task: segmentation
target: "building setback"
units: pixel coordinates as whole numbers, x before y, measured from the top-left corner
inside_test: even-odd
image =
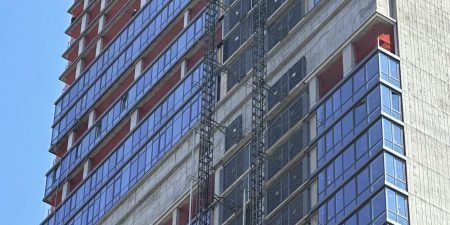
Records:
[[[264,201],[266,223],[270,225],[399,224],[450,224],[450,80],[450,1],[379,0],[267,0],[267,58],[266,151]],[[196,178],[197,180],[201,82],[203,68],[204,0],[75,0],[69,11],[73,18],[66,32],[72,39],[62,56],[70,62],[59,78],[67,84],[56,103],[50,152],[55,155],[54,165],[48,170],[44,199],[51,207],[41,225],[150,225],[177,225],[196,224],[197,206]],[[218,32],[218,61],[234,73],[222,73],[218,76],[215,121],[219,124],[214,135],[214,181],[211,185],[215,197],[211,204],[210,225],[250,224],[248,193],[252,113],[251,100],[252,47],[254,0],[223,0],[228,10],[221,10]]]

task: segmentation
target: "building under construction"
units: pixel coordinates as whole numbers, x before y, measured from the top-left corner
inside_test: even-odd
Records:
[[[403,0],[75,0],[68,12],[73,16],[66,33],[72,38],[62,56],[68,60],[68,65],[59,78],[67,85],[56,102],[50,150],[55,159],[46,176],[44,200],[51,207],[41,225],[272,225],[343,225],[390,224],[395,225],[450,224],[450,153],[450,2],[445,0],[433,1]]]

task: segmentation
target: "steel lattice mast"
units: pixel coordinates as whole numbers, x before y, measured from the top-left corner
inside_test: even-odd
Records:
[[[228,71],[226,68],[220,68],[218,61],[217,63],[216,32],[218,24],[219,7],[225,7],[219,0],[206,0],[205,17],[204,58],[204,63],[201,92],[202,94],[200,133],[199,165],[198,176],[198,225],[210,225],[209,215],[210,203],[213,199],[212,190],[210,190],[210,177],[213,165],[213,146],[214,142],[213,138],[216,125],[214,118],[215,106],[215,94],[216,72],[220,70]],[[265,35],[267,16],[265,0],[259,0],[255,7],[255,29],[253,47],[253,65],[254,73],[252,79],[252,143],[250,197],[251,203],[251,218],[252,224],[258,225],[263,224],[265,218],[264,215],[263,192],[264,184],[264,164],[265,146],[264,142],[265,128],[264,118],[265,112],[266,69],[265,50]]]
[[[199,156],[198,181],[198,225],[209,225],[209,204],[212,198],[210,187],[210,177],[213,164],[213,140],[215,101],[215,75],[216,56],[217,52],[216,47],[216,31],[218,23],[217,17],[218,13],[219,0],[206,0],[205,19],[204,52],[204,64],[201,89],[201,119],[199,133],[200,133]]]
[[[252,137],[251,160],[251,171],[250,176],[251,180],[250,185],[251,211],[251,225],[260,225],[264,223],[265,218],[264,211],[263,193],[265,177],[264,179],[264,164],[265,146],[264,142],[265,128],[264,115],[265,117],[265,101],[266,79],[266,74],[267,72],[265,55],[266,51],[265,36],[267,19],[266,2],[265,0],[257,0],[254,13],[255,13],[254,27],[255,29],[253,47],[252,51],[253,55],[253,69],[254,71],[252,79]]]

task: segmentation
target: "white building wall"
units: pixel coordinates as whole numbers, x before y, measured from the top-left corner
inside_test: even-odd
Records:
[[[403,92],[403,108],[405,116],[405,145],[407,160],[407,176],[408,180],[410,219],[412,225],[431,224],[445,225],[450,223],[450,95],[450,1],[443,0],[435,1],[403,0],[396,0],[397,12],[399,51],[401,62],[400,66]]]

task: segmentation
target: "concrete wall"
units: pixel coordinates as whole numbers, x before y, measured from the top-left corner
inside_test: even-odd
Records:
[[[397,0],[397,13],[399,49],[404,102],[406,153],[408,159],[407,166],[409,197],[410,220],[412,225],[431,224],[441,225],[450,224],[450,90],[450,1],[446,0],[423,1],[417,0]]]
[[[377,7],[375,0],[335,0],[331,1],[325,1],[326,4],[320,5],[310,11],[311,16],[307,14],[306,18],[297,25],[292,32],[293,34],[283,40],[270,52],[271,56],[268,62],[268,71],[276,71],[280,70],[280,76],[291,66],[303,56],[305,56],[307,61],[307,74],[309,74],[317,69],[326,60],[334,53],[340,49],[345,41],[351,37],[375,12]]]
[[[191,131],[179,144],[176,151],[171,151],[154,167],[150,173],[145,175],[137,185],[126,195],[122,198],[121,203],[116,206],[103,220],[99,221],[98,225],[110,225],[114,224],[129,225],[135,225],[140,224],[145,225],[154,224],[167,212],[171,212],[173,204],[188,195],[190,182],[187,177],[196,174],[196,169],[197,163],[192,164],[191,150],[198,141],[198,135],[194,135],[195,131]]]
[[[268,64],[269,79],[277,79],[304,55],[307,59],[307,73],[310,74],[323,64],[330,56],[341,48],[343,43],[375,13],[377,6],[375,0],[338,0],[328,1],[324,0],[321,4],[315,8],[292,30],[290,35],[275,47],[270,53]],[[186,177],[197,174],[197,159],[192,165],[191,152],[198,142],[198,137],[192,131],[188,136],[155,167],[150,174],[145,175],[130,193],[123,197],[120,203],[98,223],[104,225],[122,224],[127,225],[139,225],[160,224],[164,215],[170,215],[174,205],[187,195],[189,187],[189,182]],[[243,80],[217,104],[216,120],[225,127],[238,115],[242,113],[244,126],[244,136],[249,136],[248,131],[251,124],[250,104],[251,100],[249,95],[252,89]],[[224,135],[218,130],[215,135],[215,157],[214,161],[219,169],[221,164],[240,148],[235,146],[224,154]]]

